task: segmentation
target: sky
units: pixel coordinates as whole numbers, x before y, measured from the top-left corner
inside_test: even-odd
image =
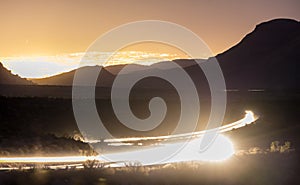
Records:
[[[4,59],[8,57],[24,57],[51,56],[58,56],[73,53],[83,52],[100,36],[106,32],[120,25],[134,21],[147,20],[158,20],[169,21],[183,26],[191,30],[204,40],[215,55],[226,50],[241,40],[245,35],[253,30],[256,24],[276,18],[290,18],[300,20],[300,1],[298,0],[227,0],[125,0],[53,0],[49,1],[33,0],[0,0],[0,21],[1,25],[0,34],[0,57],[5,66],[9,68],[16,73],[21,73],[8,66],[10,61]],[[170,48],[139,46],[130,48],[133,50],[146,52],[178,54],[176,49]],[[52,75],[50,73],[43,76]]]

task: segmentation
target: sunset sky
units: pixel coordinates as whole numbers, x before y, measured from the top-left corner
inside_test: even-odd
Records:
[[[280,17],[290,18],[300,20],[300,1],[296,0],[270,0],[266,1],[256,0],[243,1],[237,0],[231,0],[227,1],[219,0],[121,0],[53,0],[49,1],[31,0],[0,0],[0,21],[1,25],[0,38],[0,57],[49,56],[71,53],[84,52],[93,41],[104,33],[115,27],[128,22],[151,19],[168,21],[176,23],[186,27],[194,32],[204,40],[215,54],[222,52],[235,44],[255,27],[258,23]],[[167,49],[164,51],[160,49],[155,50],[156,47],[139,47],[133,49],[140,51],[158,52],[163,53],[168,52],[172,53],[173,51]]]

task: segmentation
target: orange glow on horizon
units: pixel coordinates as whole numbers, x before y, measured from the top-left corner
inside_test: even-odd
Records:
[[[183,1],[179,1],[175,3],[171,0],[159,1],[155,0],[151,1],[126,0],[117,2],[104,0],[103,1],[93,0],[88,2],[83,0],[75,1],[66,1],[68,0],[42,2],[33,0],[19,1],[9,0],[11,1],[0,1],[1,41],[0,51],[0,57],[32,55],[38,54],[55,55],[59,55],[63,53],[72,53],[85,50],[94,40],[109,30],[126,23],[141,20],[161,20],[173,22],[184,26],[193,31],[205,41],[212,50],[215,55],[236,44],[242,38],[254,28],[256,24],[278,17],[284,17],[299,20],[300,16],[298,8],[298,2],[293,0],[281,1],[275,1],[241,2],[237,0],[229,3],[225,1],[193,1],[189,2]]]
[[[157,53],[152,52],[138,51],[131,50],[131,46],[123,49],[115,53],[110,60],[105,62],[105,58],[112,53],[107,52],[87,53],[83,52],[62,54],[63,55],[41,56],[37,55],[16,57],[0,57],[0,62],[9,70],[13,73],[25,78],[43,78],[48,77],[70,71],[82,66],[96,66],[94,65],[104,66],[124,64],[131,64],[131,63],[143,65],[151,65],[151,64],[163,61],[170,61],[176,59],[189,57],[182,52],[178,54],[174,53],[165,53],[161,52]],[[162,51],[168,51],[167,49]]]

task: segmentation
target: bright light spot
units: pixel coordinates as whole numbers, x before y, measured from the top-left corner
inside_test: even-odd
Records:
[[[120,152],[111,154],[107,154],[100,156],[100,160],[113,161],[135,161],[139,162],[143,165],[161,164],[181,162],[190,161],[222,161],[227,159],[234,154],[234,148],[232,143],[229,139],[222,135],[218,135],[212,145],[206,150],[202,152],[199,152],[200,148],[201,138],[197,138],[190,141],[183,147],[182,142],[179,142],[170,144],[166,144],[158,146],[153,146],[150,148],[137,150],[126,152]],[[175,151],[178,150],[178,152],[168,158],[164,158],[165,154],[169,151]]]
[[[246,114],[244,119],[246,124],[249,124],[257,120],[257,116],[256,118],[254,114],[252,111],[248,110],[245,111]]]

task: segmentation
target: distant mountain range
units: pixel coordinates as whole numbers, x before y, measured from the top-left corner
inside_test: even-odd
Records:
[[[300,22],[289,19],[276,19],[262,23],[256,26],[254,30],[243,38],[239,43],[223,53],[216,56],[217,59],[222,69],[228,89],[299,89],[299,82],[300,78],[299,72],[300,52]],[[54,85],[71,86],[73,82],[73,78],[75,70],[47,78],[37,79],[31,79],[32,82],[41,85]],[[101,69],[101,80],[96,84],[99,86],[111,86],[116,75],[125,65],[118,65],[116,66],[109,66]],[[195,82],[199,79],[205,79],[200,68],[196,64],[193,60],[185,59],[172,61],[182,66]],[[127,64],[133,66],[135,70],[127,74],[140,72],[147,73],[148,70],[162,70],[167,73],[169,70],[173,70],[168,62],[162,62],[151,65],[156,69],[149,69],[149,66],[144,66],[133,64]],[[3,66],[0,66],[1,76],[0,83],[15,84],[32,84],[32,83],[13,75],[8,72],[3,72]],[[101,66],[94,66],[90,67],[85,67],[77,69],[86,71],[98,69]],[[152,87],[154,82],[148,80],[144,86]],[[198,85],[204,83],[198,81]],[[209,60],[202,60],[209,63]]]

